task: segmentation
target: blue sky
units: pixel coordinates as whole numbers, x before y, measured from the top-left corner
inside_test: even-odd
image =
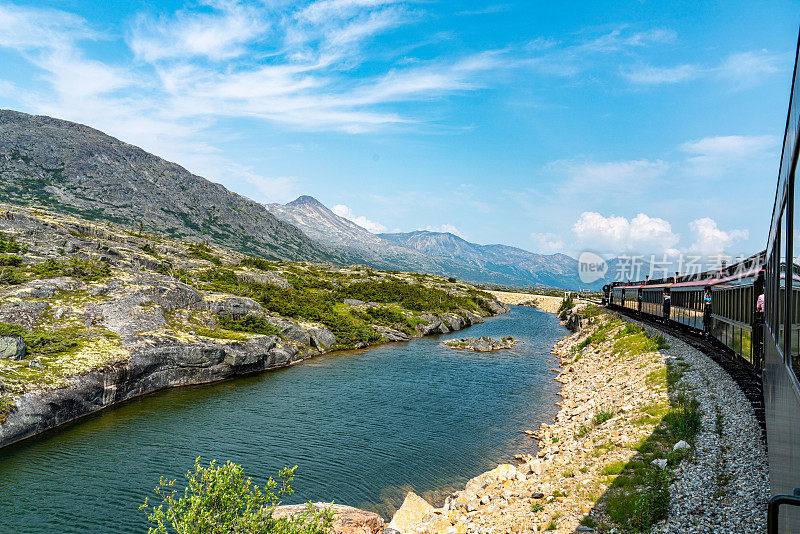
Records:
[[[595,250],[604,253],[719,252],[750,253],[764,247],[773,200],[800,14],[799,2],[506,2],[353,0],[281,1],[57,1],[0,4],[0,106],[82,122],[139,146],[260,202],[283,202],[307,193],[373,231],[449,230],[478,243],[505,243],[540,252]]]

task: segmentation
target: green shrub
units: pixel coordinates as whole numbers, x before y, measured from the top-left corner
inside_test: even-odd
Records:
[[[245,332],[258,334],[279,336],[280,332],[275,326],[267,321],[264,317],[248,315],[238,319],[233,319],[224,316],[220,317],[219,322],[220,327],[231,331],[240,332]]]
[[[239,265],[243,267],[249,267],[265,271],[273,271],[277,270],[276,263],[261,258],[247,257],[242,260]]]
[[[475,312],[478,306],[473,298],[453,295],[441,290],[424,286],[418,283],[412,284],[401,281],[374,281],[353,282],[337,292],[340,299],[349,298],[362,300],[366,302],[389,303],[397,303],[404,308],[415,311],[449,312],[462,308]]]
[[[599,410],[594,416],[592,420],[593,424],[597,426],[614,417],[614,413],[609,411],[603,410]]]
[[[21,335],[25,341],[27,354],[30,356],[47,356],[71,351],[79,346],[80,333],[77,327],[70,327],[52,331],[41,329],[36,329],[30,330],[14,324],[0,323],[0,336],[13,335]]]
[[[111,275],[109,263],[101,261],[88,261],[75,258],[65,261],[58,261],[54,259],[49,259],[44,262],[31,266],[31,271],[37,276],[43,278],[62,276],[67,276],[81,279],[88,282],[101,280]]]
[[[19,256],[11,254],[0,254],[0,266],[7,267],[18,267],[22,265],[22,258]]]
[[[26,245],[17,242],[14,236],[7,236],[0,232],[0,253],[9,253],[14,254],[19,253],[23,253],[27,252],[28,248]]]
[[[189,252],[189,256],[193,258],[205,260],[217,265],[221,265],[221,259],[212,253],[212,249],[207,245],[202,243],[188,244]]]
[[[309,503],[306,509],[298,515],[280,518],[273,517],[281,496],[293,494],[291,484],[297,466],[279,471],[280,484],[270,477],[264,487],[255,486],[250,478],[246,478],[242,466],[228,462],[220,467],[213,461],[206,467],[201,466],[198,457],[193,468],[186,473],[186,487],[180,492],[175,487],[176,482],[162,477],[155,491],[161,501],[157,507],[149,505],[147,498],[140,509],[145,512],[151,525],[147,534],[165,534],[173,532],[184,534],[268,534],[326,534],[332,532],[333,512],[329,509],[318,511]]]

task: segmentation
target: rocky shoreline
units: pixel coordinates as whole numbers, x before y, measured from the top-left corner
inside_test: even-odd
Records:
[[[0,448],[13,444],[134,398],[174,387],[205,384],[294,365],[317,355],[333,352],[320,343],[316,352],[302,351],[296,344],[283,342],[278,336],[255,336],[243,341],[228,343],[208,343],[176,344],[167,342],[137,350],[123,361],[83,374],[67,378],[62,386],[56,389],[38,389],[14,398],[15,409],[5,416],[5,420],[0,426]],[[437,317],[419,331],[422,336],[433,335],[455,331],[484,321],[477,316],[472,320],[445,326],[443,321]],[[412,340],[411,335],[385,341],[394,342]],[[358,348],[366,348],[372,345],[366,344]]]
[[[173,387],[208,383],[292,365],[319,354],[456,331],[484,321],[484,317],[507,312],[509,308],[468,284],[448,282],[447,278],[399,272],[388,273],[361,266],[338,267],[326,264],[270,262],[202,244],[187,244],[41,210],[5,205],[0,215],[0,336],[7,341],[0,350],[0,449],[130,399]],[[404,309],[394,294],[410,291],[415,310]],[[419,307],[426,298],[436,302],[435,313]],[[350,297],[350,287],[356,295],[367,295],[377,303]]]
[[[769,489],[764,441],[749,402],[728,375],[709,358],[676,339],[600,311],[588,313],[580,330],[556,343],[552,353],[560,359],[561,368],[556,380],[562,383],[560,409],[553,422],[536,429],[521,429],[539,442],[537,456],[518,456],[516,465],[505,464],[471,479],[462,490],[454,493],[437,509],[411,493],[385,532],[407,534],[513,533],[550,531],[559,533],[648,531],[655,532],[763,532]],[[693,432],[681,433],[694,413],[699,419]]]

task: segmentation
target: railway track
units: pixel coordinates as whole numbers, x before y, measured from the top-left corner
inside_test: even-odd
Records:
[[[762,431],[762,436],[766,438],[766,426],[762,378],[759,372],[738,359],[732,354],[711,340],[704,339],[673,324],[667,324],[651,318],[639,316],[627,309],[614,308],[614,311],[641,323],[655,327],[683,341],[705,354],[721,366],[736,383],[750,402]]]

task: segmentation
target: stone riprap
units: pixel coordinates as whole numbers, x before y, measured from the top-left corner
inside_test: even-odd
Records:
[[[557,380],[562,383],[560,410],[553,421],[536,429],[520,429],[538,441],[538,455],[516,455],[516,464],[503,464],[470,480],[464,489],[447,498],[442,508],[431,508],[401,533],[509,533],[550,531],[560,533],[585,532],[623,532],[636,530],[635,503],[627,511],[622,503],[634,503],[650,495],[645,477],[637,482],[636,476],[655,474],[666,477],[670,497],[665,517],[644,529],[656,532],[764,532],[766,500],[769,494],[764,443],[749,402],[729,376],[710,359],[676,339],[651,331],[647,336],[639,326],[627,326],[621,319],[603,314],[596,315],[576,333],[559,341],[552,352],[562,361]],[[665,416],[677,414],[676,400],[683,395],[696,396],[702,416],[701,430],[688,442],[670,434]],[[394,517],[402,520],[407,512],[401,508]],[[417,503],[415,510],[425,509]]]

